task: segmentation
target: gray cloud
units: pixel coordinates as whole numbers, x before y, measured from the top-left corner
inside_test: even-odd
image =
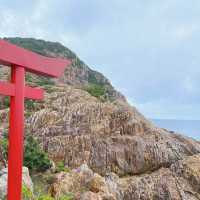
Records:
[[[168,0],[164,1],[156,0],[148,1],[150,0],[112,0],[108,1],[102,0],[87,0],[81,1],[67,0],[51,0],[45,1],[41,0],[29,1],[23,1],[15,0],[11,2],[0,0],[0,6],[1,10],[0,17],[0,37],[13,36],[34,37],[63,42],[66,45],[74,50],[87,63],[95,69],[101,71],[112,80],[113,84],[127,96],[131,103],[139,107],[140,110],[149,117],[158,118],[188,118],[195,119],[200,118],[200,87],[198,87],[200,82],[200,59],[199,55],[200,41],[200,2],[197,0],[192,0],[188,2],[179,0]]]

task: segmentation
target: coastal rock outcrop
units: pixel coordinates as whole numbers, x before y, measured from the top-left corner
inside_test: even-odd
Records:
[[[148,120],[134,107],[129,105],[124,96],[120,94],[102,74],[92,70],[85,64],[72,52],[59,43],[46,42],[41,40],[16,38],[7,38],[9,41],[46,56],[67,58],[73,61],[71,68],[66,70],[64,75],[60,79],[56,80],[44,78],[27,73],[26,78],[26,84],[33,86],[40,86],[46,90],[45,100],[38,102],[26,101],[26,134],[33,135],[39,142],[41,146],[55,163],[62,161],[71,171],[67,173],[63,172],[56,175],[56,180],[51,187],[51,192],[52,196],[56,197],[63,193],[73,192],[77,200],[152,200],[196,200],[200,199],[200,142],[190,138],[157,127]],[[8,99],[0,98],[0,132],[4,131],[6,133],[8,126]],[[0,174],[0,189],[0,195],[5,193],[5,174]],[[0,78],[6,79],[9,77],[8,70],[0,68]]]
[[[170,199],[175,200],[199,200],[200,198],[199,189],[200,191],[200,154],[194,156],[190,156],[180,161],[177,161],[168,168],[163,167],[153,172],[148,173],[139,175],[123,177],[118,177],[115,173],[108,174],[104,177],[101,176],[95,173],[85,165],[83,165],[79,168],[70,172],[66,173],[63,172],[57,175],[57,178],[51,189],[53,195],[58,197],[63,194],[70,193],[74,193],[77,200],[81,200],[85,199],[90,200],[94,199],[105,200],[166,200]]]
[[[173,164],[168,168],[162,168],[156,171],[149,174],[139,175],[141,176],[128,178],[124,180],[127,186],[127,187],[123,192],[123,199],[128,200],[149,200],[153,199],[164,200],[168,199],[179,200],[196,200],[200,199],[199,189],[200,181],[199,176],[200,177],[200,154],[188,157],[180,161],[178,161]]]
[[[43,109],[33,114],[27,121],[27,130],[39,140],[44,149],[54,161],[64,160],[66,165],[71,168],[79,167],[82,163],[87,163],[90,168],[96,172],[103,175],[109,172],[113,172],[121,176],[139,174],[156,170],[162,167],[168,167],[176,161],[195,154],[200,153],[200,143],[196,141],[177,134],[172,134],[165,130],[156,127],[142,116],[135,108],[129,106],[127,103],[117,100],[113,102],[104,102],[92,96],[85,91],[68,86],[62,86],[60,90],[48,95],[46,102]]]
[[[60,198],[58,197],[72,192],[75,196],[75,199],[85,200],[87,199],[89,200],[94,198],[95,199],[103,200],[104,199],[110,200],[121,199],[117,181],[118,181],[119,177],[116,175],[112,173],[111,174],[107,174],[106,177],[103,177],[98,174],[93,172],[86,164],[84,164],[80,166],[80,167],[69,172],[62,172],[56,175],[55,181],[52,185],[50,189],[51,195],[56,198]]]

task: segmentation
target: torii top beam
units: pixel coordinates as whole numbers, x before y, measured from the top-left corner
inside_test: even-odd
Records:
[[[61,59],[57,58],[51,58],[42,56],[35,53],[9,43],[4,40],[0,40],[0,64],[8,66],[15,65],[23,67],[27,70],[26,71],[32,72],[36,74],[40,74],[44,76],[57,77],[61,76],[67,66],[71,64],[72,63],[68,60]]]

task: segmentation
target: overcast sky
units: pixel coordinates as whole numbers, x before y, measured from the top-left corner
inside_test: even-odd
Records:
[[[105,74],[112,82],[115,87],[127,96],[129,102],[136,106],[145,115],[150,118],[200,119],[200,11],[200,0],[86,0],[14,0],[10,1],[6,0],[0,0],[0,37],[32,37],[54,41],[59,41],[77,53],[79,57],[91,67]]]

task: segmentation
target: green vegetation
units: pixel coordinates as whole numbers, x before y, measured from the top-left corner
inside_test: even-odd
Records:
[[[42,195],[38,196],[40,197],[33,199],[36,200],[73,200],[74,198],[74,196],[72,194],[66,195],[60,197],[55,199],[49,195],[48,194],[44,195],[46,194]],[[31,198],[30,200],[32,200]]]
[[[74,198],[74,194],[73,193],[69,193],[64,195],[60,197],[59,196],[59,200],[73,200]]]
[[[7,150],[8,146],[8,140],[6,138],[2,138],[0,141],[0,145],[2,148],[1,147],[3,159],[6,160],[7,160],[8,154]]]
[[[10,103],[10,97],[6,96],[4,98],[3,96],[0,100],[0,109],[4,109],[9,107]]]
[[[42,55],[47,56],[49,55],[48,52],[55,53],[53,54],[57,55],[61,54],[70,59],[72,59],[76,56],[75,55],[72,51],[65,47],[61,44],[57,42],[50,42],[42,40],[40,40],[32,38],[22,38],[17,37],[13,38],[3,38],[5,39],[12,43],[22,47],[26,49],[30,50]]]
[[[3,104],[6,108],[9,107],[10,103],[10,97],[6,96],[5,98],[4,96],[3,103]]]
[[[88,78],[88,82],[89,84],[93,84],[97,85],[104,86],[108,84],[109,84],[105,79],[101,73],[91,70],[90,72],[89,70]]]
[[[45,195],[41,195],[36,199],[34,200],[54,200],[54,197],[53,199],[50,195],[46,194],[43,194]]]
[[[32,173],[31,172],[31,176],[34,186],[34,195],[36,196],[40,196],[42,194],[48,194],[49,188],[51,185],[52,184],[54,183],[55,179],[55,174],[51,173],[53,172],[48,171],[47,172],[37,173],[39,172],[35,173],[36,172]]]
[[[41,172],[45,171],[51,167],[51,164],[49,159],[47,155],[41,148],[38,143],[32,136],[28,136],[25,141],[25,148],[24,161],[24,165],[30,169],[32,171],[36,171]]]
[[[54,87],[51,85],[45,85],[45,87],[44,88],[47,93],[51,93],[56,91],[55,87]]]
[[[89,73],[88,80],[89,83],[92,84],[98,84],[97,77],[96,79],[95,73]]]
[[[22,190],[23,200],[73,200],[74,198],[74,194],[72,193],[68,193],[57,198],[56,199],[52,197],[47,193],[47,194],[42,193],[37,195],[34,195],[33,193],[27,186],[23,185]]]
[[[34,100],[28,99],[26,99],[25,102],[25,108],[28,110],[35,110],[36,108],[36,103],[35,105]]]
[[[30,111],[30,110],[32,111],[37,110],[37,102],[33,101],[35,100],[25,99],[25,108]],[[2,109],[8,108],[10,104],[10,98],[6,96],[7,97],[4,97],[0,107]]]
[[[71,60],[72,62],[71,68],[77,69],[77,68],[86,72],[87,76],[82,75],[85,73],[83,73],[78,74],[77,72],[75,79],[80,80],[80,83],[84,78],[88,83],[90,89],[91,85],[98,85],[101,89],[98,88],[97,90],[100,91],[100,94],[92,91],[90,92],[95,96],[100,97],[103,92],[102,88],[106,88],[106,93],[107,97],[103,99],[106,100],[110,100],[114,98],[115,98],[115,91],[109,81],[100,73],[90,69],[86,64],[77,57],[75,53],[72,52],[72,51],[61,44],[57,42],[50,42],[42,40],[38,40],[33,38],[21,38],[17,37],[13,38],[5,38],[3,39],[7,40],[12,43],[45,56],[67,58]],[[32,83],[38,86],[41,86],[46,89],[49,93],[54,91],[51,86],[55,84],[53,79],[47,78],[45,77],[32,75],[31,73],[27,73],[26,78],[27,83]],[[68,70],[66,70],[65,73],[68,74]]]
[[[26,76],[26,82],[30,83],[34,83],[38,86],[54,85],[55,85],[55,83],[52,78],[40,76],[37,76],[30,73],[27,73]]]
[[[66,168],[64,161],[61,161],[57,163],[56,166],[56,173],[63,172],[69,172],[70,170],[67,166]]]
[[[104,86],[99,85],[95,84],[93,84],[89,85],[86,89],[86,91],[92,95],[93,96],[98,98],[103,97],[105,96],[106,92],[106,90]]]
[[[24,185],[23,184],[22,189],[23,200],[33,200],[33,195],[32,191],[26,186]]]
[[[44,173],[36,173],[32,174],[32,178],[34,185],[34,193],[35,199],[33,200],[43,199],[47,198],[46,199],[50,198],[50,199],[54,200],[49,193],[50,191],[49,189],[52,183],[53,184],[55,181],[55,174],[53,174],[50,172],[46,172]],[[74,198],[74,194],[72,193],[67,193],[63,195],[62,194],[59,198],[55,198],[55,200],[73,200]]]
[[[38,143],[32,136],[28,136],[25,140],[25,145],[24,162],[24,166],[28,167],[31,171],[43,172],[50,168],[51,166],[50,160],[49,159],[47,155],[41,148]],[[3,156],[5,160],[7,160],[8,144],[8,140],[5,136],[4,138],[0,140],[0,145],[2,146]]]

